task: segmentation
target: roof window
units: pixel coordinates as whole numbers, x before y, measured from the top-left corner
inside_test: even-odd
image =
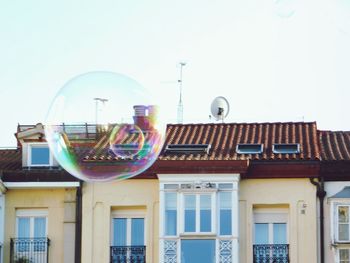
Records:
[[[289,144],[283,143],[281,144],[273,144],[273,153],[278,154],[296,154],[300,153],[300,144],[296,143]]]
[[[238,144],[236,148],[236,152],[240,154],[259,154],[263,152],[263,144]]]
[[[165,153],[185,153],[189,154],[194,153],[204,153],[209,154],[209,153],[211,146],[210,144],[170,144],[166,146]]]

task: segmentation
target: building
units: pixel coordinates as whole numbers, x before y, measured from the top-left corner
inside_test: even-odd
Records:
[[[345,132],[319,131],[322,158],[321,169],[321,177],[324,183],[320,186],[324,188],[324,200],[321,206],[324,206],[324,213],[320,214],[321,218],[324,216],[324,221],[320,223],[324,229],[324,238],[321,243],[321,247],[320,251],[324,254],[324,262],[335,263],[350,262],[350,227],[349,229],[350,204],[350,132]]]
[[[146,262],[179,263],[274,262],[317,262],[318,227],[317,212],[318,181],[321,171],[322,153],[316,123],[249,123],[168,125],[166,144],[157,162],[144,173],[131,179],[118,182],[100,183],[80,182],[58,167],[48,151],[41,125],[31,126],[20,126],[16,135],[19,142],[18,149],[0,151],[0,163],[3,186],[2,203],[4,223],[3,247],[4,263],[15,257],[26,256],[26,252],[48,256],[48,260],[33,262],[82,262],[86,263],[109,262]],[[113,158],[105,154],[88,157],[103,165],[113,165]],[[38,237],[44,238],[43,243],[37,242]],[[27,238],[35,243],[26,243]],[[38,154],[40,161],[34,158]]]
[[[2,215],[0,215],[2,245],[2,262],[20,263],[53,262],[73,262],[80,247],[75,245],[75,234],[79,226],[76,222],[77,203],[79,203],[79,191],[80,185],[79,181],[58,167],[48,148],[44,138],[43,126],[39,124],[34,126],[19,126],[16,134],[18,141],[18,149],[0,150],[1,189],[2,193],[0,206]]]

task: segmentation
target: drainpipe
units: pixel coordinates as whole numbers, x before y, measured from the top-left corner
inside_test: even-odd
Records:
[[[320,203],[320,263],[324,263],[325,262],[324,255],[325,254],[324,249],[324,199],[326,195],[326,191],[324,189],[324,178],[322,177],[321,176],[319,180],[316,180],[316,178],[310,178],[310,182],[317,187],[317,190],[316,195],[319,199]]]
[[[76,194],[76,208],[75,237],[75,263],[81,263],[81,254],[82,226],[82,186],[83,184],[81,180],[77,189]]]

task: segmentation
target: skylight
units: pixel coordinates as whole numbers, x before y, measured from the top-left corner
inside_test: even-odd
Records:
[[[283,143],[281,144],[273,144],[273,153],[278,154],[295,154],[300,153],[300,144],[296,143],[289,144]]]
[[[189,154],[194,153],[204,153],[209,154],[209,153],[211,146],[210,144],[170,144],[166,146],[165,153],[185,153]]]
[[[263,152],[263,144],[238,144],[236,148],[236,152],[240,154],[259,154]]]

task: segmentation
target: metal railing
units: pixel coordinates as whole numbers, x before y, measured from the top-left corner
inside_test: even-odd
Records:
[[[10,245],[10,263],[49,263],[49,250],[50,240],[47,238],[11,238]]]
[[[144,246],[111,246],[110,249],[110,263],[146,263],[146,247]]]
[[[268,244],[264,244],[262,245],[253,245],[253,263],[289,263],[289,245],[287,244],[274,244],[272,245]]]

